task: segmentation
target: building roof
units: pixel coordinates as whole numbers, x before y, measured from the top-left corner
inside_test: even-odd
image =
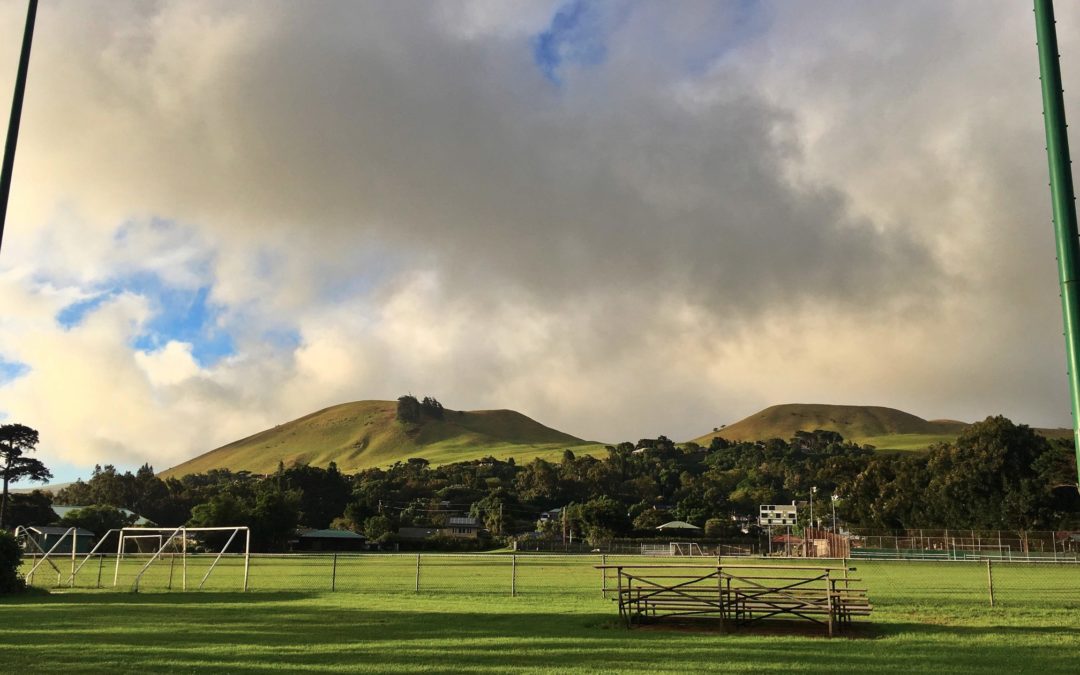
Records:
[[[334,539],[363,540],[367,539],[364,535],[345,530],[329,529],[312,529],[302,531],[298,534],[301,539]]]
[[[687,530],[698,530],[702,529],[687,522],[675,520],[658,526],[655,528],[662,531],[670,529]]]
[[[72,511],[88,508],[86,506],[70,505],[71,506],[52,505],[51,508],[58,518],[63,518]],[[152,521],[130,510],[122,508],[117,509],[128,516],[136,516],[133,526],[155,525]]]
[[[473,527],[480,528],[480,523],[476,518],[468,517],[449,517],[447,522],[448,526],[459,527]]]
[[[438,528],[430,527],[413,527],[407,526],[405,527],[400,527],[397,532],[398,536],[404,539],[424,539],[433,536],[438,533]]]
[[[25,529],[45,535],[64,535],[71,528],[60,526],[30,526]],[[87,536],[91,537],[95,536],[94,533],[82,528],[76,528],[76,536]]]

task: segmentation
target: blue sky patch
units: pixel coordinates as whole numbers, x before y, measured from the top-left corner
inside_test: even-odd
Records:
[[[152,315],[133,342],[133,346],[144,351],[155,351],[163,347],[171,340],[192,344],[192,354],[198,364],[204,367],[212,365],[221,359],[235,353],[235,344],[228,332],[218,324],[222,309],[209,301],[211,286],[207,285],[195,289],[172,287],[163,282],[158,275],[151,273],[140,273],[111,281],[94,296],[69,305],[59,312],[56,318],[62,326],[69,329],[78,325],[90,314],[111,298],[126,292],[144,297],[149,301]]]
[[[597,7],[583,0],[574,0],[560,8],[555,14],[548,28],[533,39],[533,55],[534,61],[547,78],[554,83],[561,84],[559,72],[563,64],[596,65],[603,62],[607,53],[604,42],[605,32]]]
[[[8,383],[30,372],[31,368],[27,364],[15,361],[8,360],[0,355],[0,386]]]
[[[163,347],[170,341],[192,343],[192,354],[197,363],[203,367],[212,365],[221,359],[235,353],[235,346],[231,336],[217,322],[221,309],[208,302],[211,287],[205,286],[195,289],[178,289],[167,287],[155,276],[150,276],[129,290],[151,299],[154,315],[143,327],[143,332],[134,341],[134,347],[146,351],[154,351]]]
[[[73,303],[65,307],[58,313],[56,318],[59,324],[66,329],[79,325],[83,320],[87,314],[91,313],[107,300],[111,298],[114,294],[105,292],[94,296],[90,298]]]

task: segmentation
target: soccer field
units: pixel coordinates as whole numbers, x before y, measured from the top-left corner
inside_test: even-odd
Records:
[[[504,556],[422,556],[420,592],[416,592],[416,556],[359,556],[339,556],[332,593],[333,557],[253,558],[250,572],[251,592],[237,593],[244,569],[239,559],[223,560],[202,592],[165,591],[171,565],[174,590],[181,580],[180,563],[159,561],[146,573],[140,594],[127,592],[138,564],[125,559],[120,576],[122,591],[77,589],[0,600],[0,660],[6,672],[193,671],[341,671],[345,670],[502,672],[507,671],[658,672],[730,671],[849,672],[1075,672],[1080,655],[1080,568],[1073,566],[994,566],[996,607],[989,607],[985,567],[977,564],[858,562],[855,575],[863,579],[876,608],[869,627],[856,638],[716,632],[648,627],[627,630],[618,622],[615,604],[602,596],[598,557]],[[189,560],[188,587],[196,586],[207,563]],[[96,583],[97,567],[79,573],[80,586]],[[110,564],[102,564],[102,576],[111,584]]]

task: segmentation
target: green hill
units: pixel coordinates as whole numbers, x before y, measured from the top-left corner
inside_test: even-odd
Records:
[[[885,407],[868,406],[812,404],[783,404],[769,407],[742,420],[695,439],[698,444],[707,445],[716,435],[734,441],[748,441],[775,438],[789,439],[798,431],[828,430],[838,432],[846,439],[872,445],[883,450],[907,450],[924,448],[935,443],[953,440],[967,424],[951,420],[927,420],[899,410]]]
[[[426,418],[418,424],[403,424],[396,419],[396,401],[358,401],[330,407],[210,451],[163,472],[161,476],[178,476],[220,468],[266,473],[273,472],[281,461],[287,466],[302,463],[324,467],[333,460],[342,471],[350,472],[419,456],[439,464],[490,456],[526,460],[536,457],[558,457],[567,447],[579,452],[599,451],[603,447],[547,427],[513,410],[454,411],[447,409],[442,420]]]

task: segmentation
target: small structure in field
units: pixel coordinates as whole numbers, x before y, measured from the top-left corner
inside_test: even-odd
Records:
[[[686,522],[676,520],[657,526],[655,529],[661,532],[668,533],[673,533],[685,535],[699,534],[703,529]]]

